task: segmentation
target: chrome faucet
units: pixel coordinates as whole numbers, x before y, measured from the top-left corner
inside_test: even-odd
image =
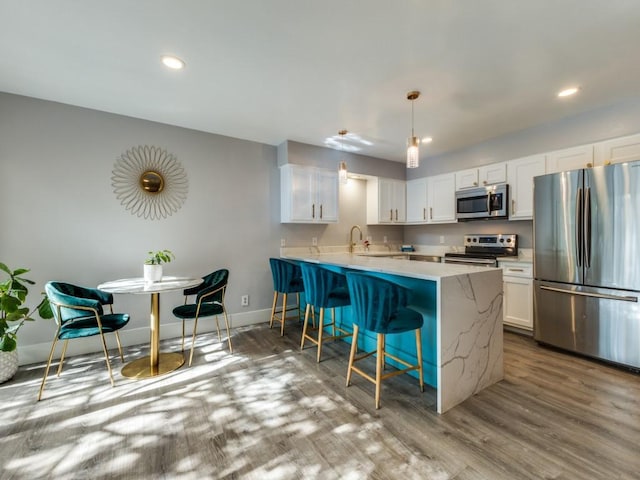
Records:
[[[356,228],[359,232],[360,238],[361,241],[363,237],[363,235],[360,226],[356,225],[355,225],[351,228],[350,232],[349,253],[353,253],[353,249],[356,244],[353,241],[353,233]]]

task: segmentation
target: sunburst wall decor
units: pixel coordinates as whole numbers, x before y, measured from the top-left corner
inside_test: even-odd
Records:
[[[179,210],[186,199],[188,191],[188,181],[186,173],[181,164],[174,155],[161,148],[153,146],[137,146],[128,150],[117,159],[114,165],[111,179],[114,192],[123,206],[133,214],[151,220],[166,218]]]

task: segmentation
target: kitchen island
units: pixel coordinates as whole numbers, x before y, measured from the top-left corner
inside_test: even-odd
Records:
[[[502,306],[503,290],[501,269],[426,262],[343,253],[310,254],[301,252],[289,251],[281,253],[283,258],[321,264],[337,271],[358,270],[388,279],[412,289],[411,307],[419,311],[425,317],[422,332],[424,378],[426,383],[437,389],[437,412],[443,413],[483,389],[503,379],[503,353]],[[416,361],[415,343],[412,336],[395,335],[388,337],[386,347],[389,352],[410,361]],[[351,309],[347,307],[336,313],[339,323],[348,328],[351,324]],[[370,332],[365,336],[364,349],[372,350],[376,339]]]

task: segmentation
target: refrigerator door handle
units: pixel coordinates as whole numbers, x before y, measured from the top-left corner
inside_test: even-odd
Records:
[[[577,264],[580,268],[582,266],[583,252],[583,240],[582,236],[583,230],[583,201],[582,188],[578,188],[576,196],[576,232],[575,230],[576,238],[576,254]]]
[[[604,294],[594,293],[589,293],[558,288],[545,286],[540,286],[540,289],[545,290],[573,295],[581,296],[598,298],[603,299],[615,300],[638,303],[638,297],[630,296],[621,296]]]
[[[585,260],[585,267],[590,268],[591,264],[591,188],[589,187],[585,189],[584,214],[584,244],[585,254],[584,252]]]

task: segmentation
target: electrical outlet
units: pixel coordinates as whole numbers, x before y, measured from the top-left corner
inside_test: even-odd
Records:
[[[249,304],[249,295],[247,294],[241,296],[241,306],[248,306]]]
[[[386,243],[384,244],[388,243],[388,239],[386,235],[383,237],[383,243]]]
[[[286,241],[283,237],[280,242],[280,247],[285,247],[286,245]]]
[[[318,237],[312,237],[312,246],[316,246],[318,245],[317,238]]]
[[[440,236],[440,244],[444,244],[445,242],[445,236]]]

